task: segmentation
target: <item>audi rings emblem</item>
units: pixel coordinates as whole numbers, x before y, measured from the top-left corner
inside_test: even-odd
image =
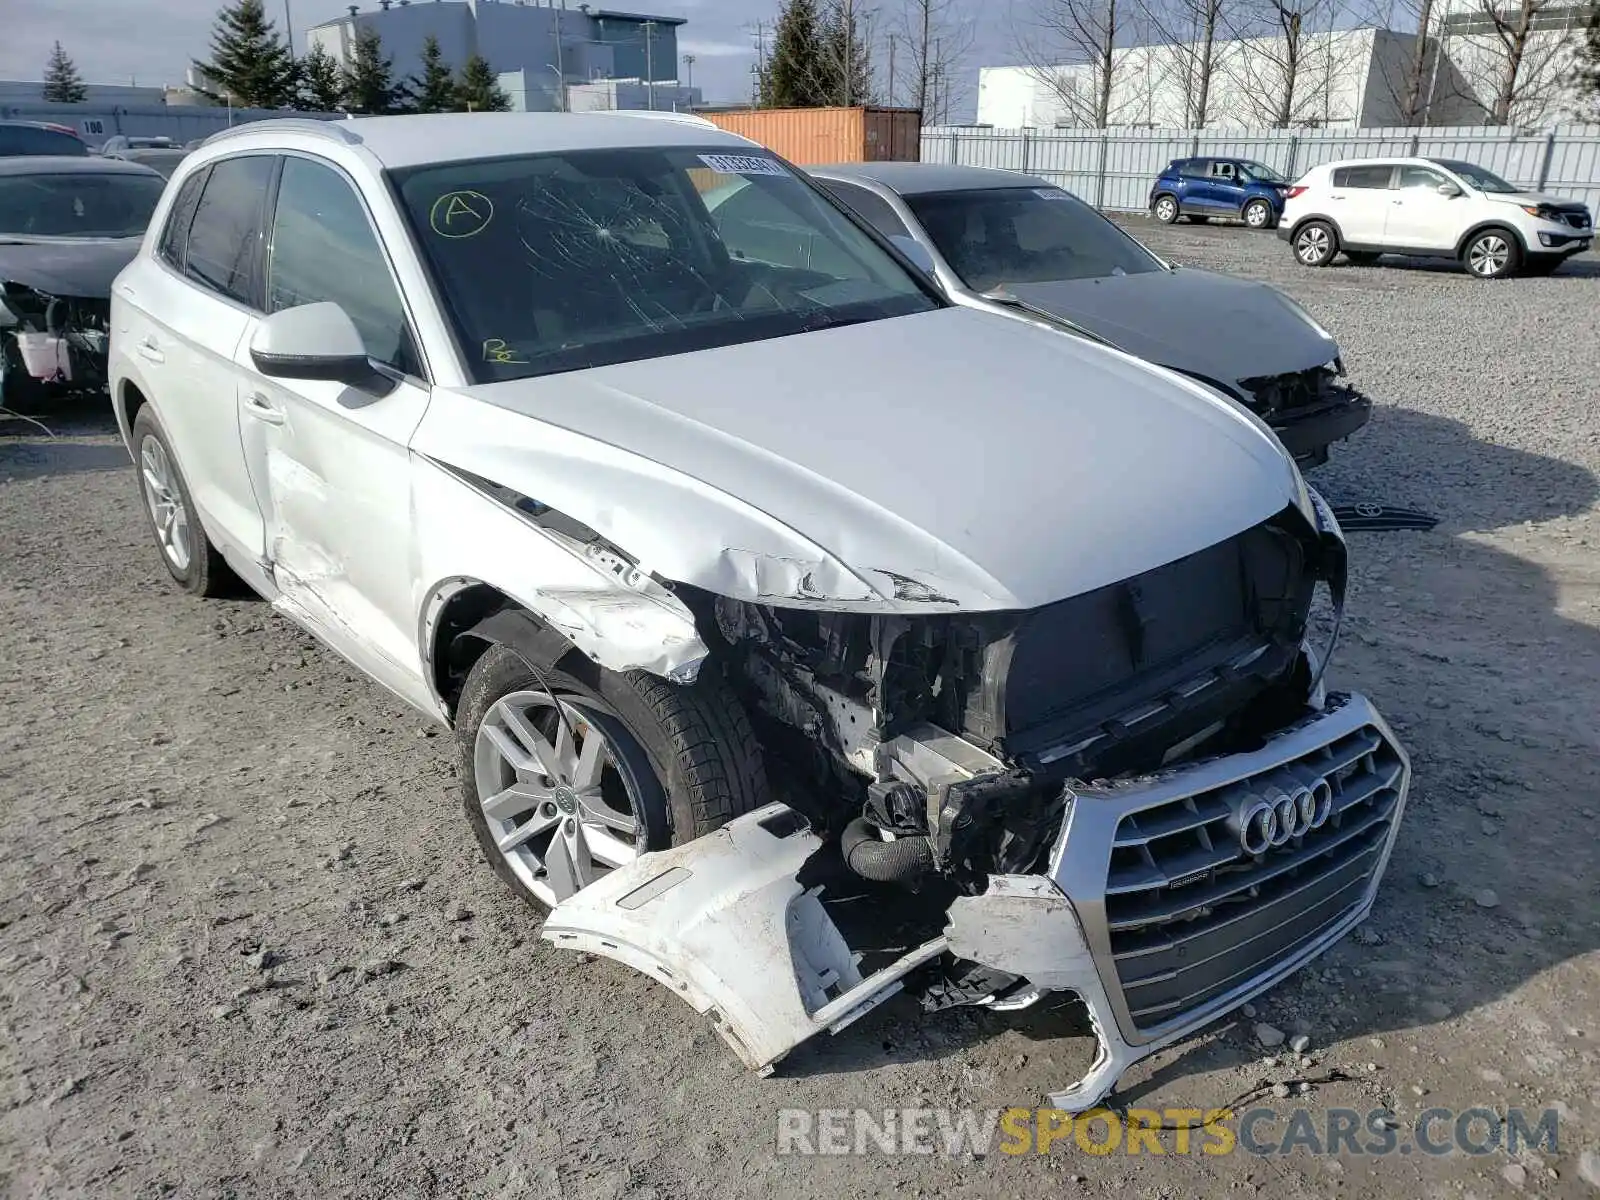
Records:
[[[1310,785],[1298,782],[1288,787],[1269,785],[1240,804],[1236,819],[1242,849],[1249,855],[1258,856],[1271,849],[1284,847],[1293,840],[1324,825],[1332,814],[1332,790],[1327,781],[1320,779]]]

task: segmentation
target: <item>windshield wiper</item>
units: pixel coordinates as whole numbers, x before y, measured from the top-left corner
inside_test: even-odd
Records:
[[[984,299],[1007,306],[1048,321],[1086,339],[1111,348],[1119,348],[1113,341],[1068,319],[1034,305],[1003,289],[992,289],[981,294]]]

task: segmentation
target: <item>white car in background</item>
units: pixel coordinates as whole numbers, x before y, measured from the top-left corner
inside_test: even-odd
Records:
[[[1339,523],[1264,424],[1211,389],[1093,342],[950,302],[884,240],[761,146],[693,120],[554,113],[383,117],[342,122],[262,121],[213,137],[179,167],[138,256],[113,287],[112,396],[164,568],[189,592],[214,595],[234,575],[403,699],[456,732],[466,819],[500,879],[548,914],[546,939],[644,969],[713,1020],[747,1066],[765,1069],[813,1033],[841,1028],[918,978],[950,1002],[1021,1008],[1056,990],[1083,997],[1104,1050],[1058,1105],[1093,1105],[1128,1065],[1271,986],[1347,933],[1370,911],[1401,817],[1410,773],[1403,750],[1368,700],[1323,689],[1347,572]],[[735,219],[703,196],[738,180],[754,191]]]
[[[1289,189],[1277,236],[1291,244],[1297,260],[1305,266],[1326,267],[1341,251],[1354,263],[1372,263],[1384,254],[1458,259],[1474,277],[1493,280],[1522,271],[1547,274],[1573,255],[1591,248],[1594,217],[1583,203],[1566,198],[1523,191],[1481,167],[1459,160],[1409,157],[1353,160],[1323,164],[1306,173]]]

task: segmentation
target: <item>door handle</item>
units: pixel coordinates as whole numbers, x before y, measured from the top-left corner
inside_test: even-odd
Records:
[[[1398,206],[1403,204],[1403,200],[1399,199],[1395,199],[1391,201],[1392,205]]]
[[[140,356],[153,363],[163,363],[165,359],[164,353],[160,350],[153,338],[146,336],[136,347],[137,352]]]
[[[286,421],[284,412],[270,403],[262,393],[250,393],[245,400],[245,407],[250,416],[268,425],[282,425]]]

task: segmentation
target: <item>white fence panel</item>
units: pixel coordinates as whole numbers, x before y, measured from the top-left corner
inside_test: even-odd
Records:
[[[1490,127],[1267,130],[1177,130],[999,129],[964,127],[928,127],[923,130],[921,149],[923,161],[985,166],[1038,174],[1105,209],[1141,212],[1146,207],[1150,186],[1163,167],[1174,158],[1207,155],[1246,157],[1266,164],[1293,178],[1316,165],[1340,159],[1408,155],[1462,159],[1482,166],[1523,187],[1582,199],[1600,213],[1600,126],[1565,126],[1538,133]]]

